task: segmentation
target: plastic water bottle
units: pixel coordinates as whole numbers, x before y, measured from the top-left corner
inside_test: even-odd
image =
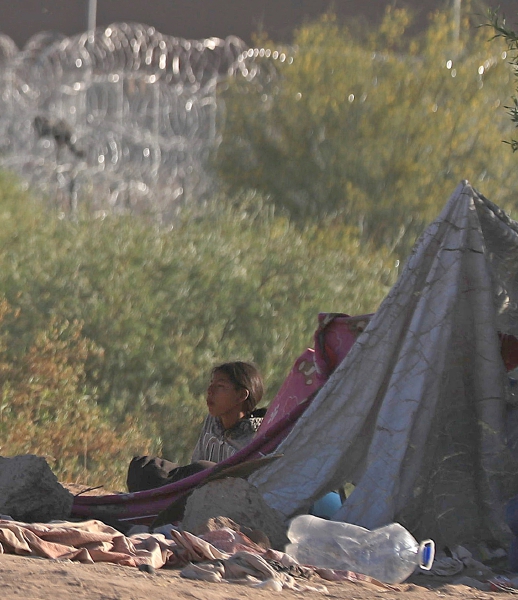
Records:
[[[419,544],[407,530],[396,522],[372,531],[352,524],[327,520],[311,515],[300,515],[291,521],[288,531],[288,537],[292,543],[287,545],[285,551],[302,564],[344,570],[348,570],[370,576],[385,583],[394,584],[403,582],[413,573],[417,566],[428,571],[432,567],[435,551],[435,546],[433,540],[425,540]]]

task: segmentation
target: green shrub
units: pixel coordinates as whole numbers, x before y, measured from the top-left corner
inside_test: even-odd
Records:
[[[518,177],[513,160],[502,141],[511,130],[502,104],[512,94],[512,70],[508,62],[505,44],[498,40],[490,45],[488,31],[463,20],[460,40],[456,43],[449,11],[435,14],[426,33],[413,36],[406,32],[410,19],[405,11],[388,9],[384,22],[373,33],[354,32],[338,25],[331,15],[302,27],[295,34],[293,48],[278,49],[265,42],[257,60],[261,75],[252,78],[248,72],[222,85],[220,94],[226,105],[224,134],[213,165],[228,190],[254,189],[271,198],[274,203],[289,212],[291,218],[301,223],[333,214],[362,229],[363,239],[398,249],[399,258],[404,258],[422,229],[437,215],[459,182],[465,178],[503,208],[515,211]],[[266,49],[272,56],[260,58]]]
[[[16,320],[21,315],[11,312],[5,300],[0,305],[0,451],[4,457],[30,453],[44,456],[58,478],[64,482],[101,483],[109,488],[124,489],[124,474],[127,467],[128,453],[152,449],[152,443],[143,437],[135,419],[129,416],[116,426],[108,415],[97,403],[92,391],[87,391],[85,365],[92,354],[98,353],[94,345],[83,337],[79,323],[59,322],[52,318],[46,328],[34,333],[34,344],[19,354],[6,352],[12,341],[12,332],[8,323]]]
[[[53,317],[57,322],[82,323],[82,335],[100,350],[84,359],[86,393],[94,395],[112,423],[123,424],[128,414],[139,420],[143,437],[153,439],[156,447],[172,460],[188,461],[205,411],[204,393],[211,367],[218,362],[237,358],[256,361],[265,375],[268,389],[267,399],[271,399],[287,374],[294,359],[311,342],[319,311],[358,313],[374,311],[394,280],[394,264],[387,252],[373,250],[368,244],[360,243],[358,232],[332,220],[323,228],[314,226],[294,227],[287,218],[276,215],[272,206],[256,198],[231,202],[220,201],[209,204],[202,210],[186,210],[180,220],[166,231],[138,217],[83,218],[74,222],[32,212],[32,221],[17,228],[0,221],[0,289],[14,309],[20,311],[19,318],[9,326],[20,347],[28,349],[34,345],[38,334]]]

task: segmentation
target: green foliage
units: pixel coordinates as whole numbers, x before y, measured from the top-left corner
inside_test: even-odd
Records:
[[[301,28],[295,36],[293,49],[258,51],[259,76],[236,77],[220,89],[226,104],[226,120],[222,143],[214,159],[214,166],[229,190],[252,189],[260,191],[300,222],[334,213],[362,228],[364,238],[396,248],[403,257],[426,224],[436,216],[461,179],[466,179],[507,210],[516,208],[515,193],[518,175],[501,141],[510,129],[500,102],[511,92],[511,74],[503,44],[488,44],[487,32],[464,22],[459,43],[455,42],[449,13],[436,13],[426,33],[415,38],[403,35],[409,20],[405,11],[389,10],[378,31],[360,37],[329,17]]]
[[[513,72],[515,77],[517,76],[518,60],[518,33],[512,29],[506,26],[505,18],[500,18],[498,11],[490,11],[488,21],[486,25],[493,29],[494,35],[493,40],[503,40],[507,46],[509,54],[509,61],[513,66],[514,70]],[[512,106],[506,107],[512,122],[518,127],[518,99],[514,94],[511,99],[512,101]],[[514,153],[518,150],[518,140],[512,138],[509,142]]]
[[[365,313],[375,311],[397,277],[396,255],[405,256],[416,235],[438,214],[460,179],[467,178],[486,195],[510,212],[515,206],[516,175],[511,154],[501,142],[512,128],[499,102],[512,93],[512,74],[502,39],[488,45],[485,30],[464,28],[458,44],[445,14],[438,13],[424,36],[413,38],[403,35],[409,19],[405,11],[391,11],[377,31],[355,36],[329,17],[298,30],[295,50],[257,53],[261,76],[237,78],[220,90],[228,112],[223,139],[214,163],[229,193],[200,208],[186,208],[171,228],[159,228],[142,217],[82,216],[72,221],[48,211],[0,173],[0,297],[7,300],[0,308],[0,444],[3,454],[33,452],[46,455],[60,477],[122,487],[127,464],[134,453],[157,452],[176,462],[188,461],[206,411],[204,397],[209,372],[216,362],[235,359],[253,360],[260,366],[267,383],[266,402],[273,398],[296,357],[310,344],[319,312]]]
[[[268,389],[267,400],[274,396],[297,355],[311,343],[319,311],[359,313],[374,311],[394,280],[393,261],[385,251],[375,251],[360,242],[356,231],[331,220],[325,230],[312,226],[297,228],[257,197],[232,203],[214,202],[201,211],[185,211],[180,221],[167,231],[139,218],[108,217],[101,219],[86,217],[73,222],[33,210],[26,226],[19,221],[16,209],[24,205],[0,205],[0,291],[20,315],[8,326],[20,352],[41,346],[38,335],[53,318],[58,323],[81,322],[81,332],[99,351],[84,357],[85,394],[93,395],[114,424],[123,424],[128,414],[139,420],[143,437],[153,439],[166,458],[183,462],[189,459],[205,410],[204,394],[210,370],[216,362],[234,359],[255,360],[265,375]]]
[[[0,450],[2,455],[35,454],[45,457],[56,475],[62,481],[101,482],[108,487],[122,487],[122,476],[127,467],[128,453],[153,447],[142,435],[135,420],[129,417],[116,426],[96,402],[95,396],[87,392],[85,366],[90,356],[98,352],[91,342],[83,337],[79,323],[59,322],[52,318],[45,328],[34,333],[34,343],[22,353],[6,352],[14,338],[10,325],[20,317],[19,312],[13,314],[4,300],[0,305]]]

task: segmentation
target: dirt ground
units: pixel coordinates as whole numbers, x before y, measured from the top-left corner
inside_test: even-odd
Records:
[[[504,592],[483,590],[471,586],[448,583],[449,579],[434,579],[424,575],[415,576],[410,583],[401,584],[394,590],[385,590],[367,583],[331,582],[320,579],[306,583],[316,583],[327,587],[327,593],[309,591],[297,592],[285,589],[279,592],[254,588],[238,583],[211,583],[187,579],[180,577],[180,569],[162,568],[150,574],[134,568],[105,563],[85,564],[69,561],[0,554],[0,600],[7,600],[100,600],[261,600],[274,597],[286,599],[320,600],[327,598],[354,600],[434,600],[446,596],[454,600],[503,600],[508,594]],[[86,486],[63,484],[73,493],[84,492]],[[95,489],[85,493],[92,495],[103,493],[101,489]]]
[[[201,600],[261,600],[274,597],[282,597],[286,599],[322,600],[322,598],[332,598],[352,600],[435,600],[446,595],[453,600],[499,600],[506,596],[506,592],[487,592],[462,585],[434,584],[424,581],[417,584],[401,584],[398,591],[372,589],[369,585],[346,582],[334,583],[322,581],[328,589],[328,594],[317,592],[269,591],[251,588],[240,584],[199,582],[181,578],[178,570],[163,568],[152,575],[131,567],[125,567],[99,563],[88,565],[67,561],[57,561],[4,554],[0,556],[0,597],[4,600],[51,600],[72,598],[76,600],[170,600],[174,599]]]

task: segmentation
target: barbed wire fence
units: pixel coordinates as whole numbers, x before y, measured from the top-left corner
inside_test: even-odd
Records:
[[[153,28],[139,24],[120,23],[72,37],[51,33],[36,34],[21,51],[8,36],[0,34],[0,168],[16,172],[26,184],[67,214],[73,214],[83,204],[87,210],[152,214],[166,223],[183,204],[208,197],[214,190],[214,182],[206,168],[207,158],[220,141],[220,123],[224,110],[217,98],[217,83],[240,71],[246,78],[254,77],[258,68],[252,64],[258,53],[248,49],[243,41],[236,37],[191,41],[161,34]]]

